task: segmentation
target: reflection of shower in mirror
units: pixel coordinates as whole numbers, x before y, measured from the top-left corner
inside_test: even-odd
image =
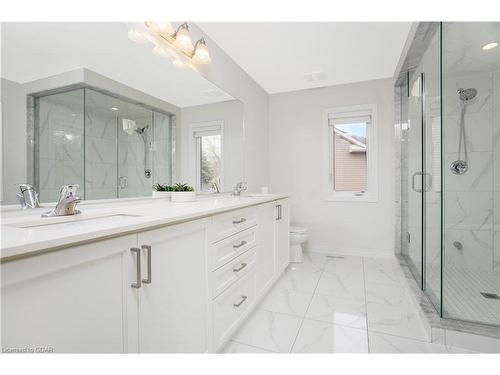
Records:
[[[151,178],[151,169],[148,168],[148,159],[149,155],[148,151],[149,149],[147,135],[146,131],[149,127],[147,124],[144,128],[139,128],[134,120],[123,118],[122,121],[122,127],[124,132],[130,135],[132,135],[134,132],[138,134],[143,141],[144,147],[144,173],[146,178]]]

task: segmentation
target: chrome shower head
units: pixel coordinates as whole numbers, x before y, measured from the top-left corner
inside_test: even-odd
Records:
[[[464,101],[462,102],[467,102],[475,98],[477,94],[477,90],[475,88],[471,88],[465,89],[462,88],[458,89],[457,93],[459,96],[460,100]]]
[[[142,135],[148,127],[149,126],[146,126],[142,128],[136,128],[135,130],[138,134]]]

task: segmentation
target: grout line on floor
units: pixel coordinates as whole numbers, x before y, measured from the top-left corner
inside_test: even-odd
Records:
[[[365,267],[365,259],[366,258],[362,257],[362,264],[363,274],[362,272],[364,291],[365,313],[366,327],[367,345],[367,349],[369,354],[371,353],[369,336],[368,315],[367,294],[366,288]]]
[[[327,260],[326,256],[325,259],[321,268],[321,272],[315,287],[314,289],[310,300],[301,322],[299,329],[295,337],[289,353],[292,353],[297,339],[300,333],[305,319],[306,319],[307,313],[309,309],[313,299],[316,293],[316,290],[323,275],[325,266],[327,261]]]
[[[255,348],[261,350],[271,353],[277,354],[279,353],[268,349],[242,342],[234,339],[230,339],[226,345],[227,346],[232,342],[234,342],[238,344],[247,346]],[[223,354],[228,354],[230,353],[226,353],[220,352]],[[225,350],[225,347],[224,348]]]

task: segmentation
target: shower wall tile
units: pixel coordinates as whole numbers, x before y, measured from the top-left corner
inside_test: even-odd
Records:
[[[477,88],[477,97],[467,105],[467,113],[472,113],[492,111],[495,107],[494,102],[494,73],[488,72],[481,72],[457,76],[454,71],[445,71],[444,76],[444,93],[443,97],[444,111],[445,116],[459,116],[461,109],[460,100],[457,91],[461,88]]]
[[[493,237],[491,231],[483,231],[447,230],[444,239],[445,254],[447,266],[465,269],[466,268],[481,272],[489,272],[492,270],[493,258]],[[453,243],[458,242],[462,245],[462,249],[457,249]]]
[[[447,230],[452,229],[477,230],[492,230],[493,226],[493,192],[467,192],[445,192],[445,227]]]
[[[493,239],[494,247],[493,256],[494,262],[493,264],[495,273],[496,272],[498,272],[499,276],[499,283],[498,283],[500,286],[500,231],[496,231],[495,230]]]
[[[468,162],[469,167],[466,173],[462,175],[457,175],[451,172],[450,168],[445,168],[445,185],[447,191],[492,191],[493,187],[494,170],[493,165],[494,161],[492,151],[488,152],[473,152],[469,153]],[[445,160],[444,165],[448,167],[454,161],[460,159],[457,153],[449,153],[445,155]]]
[[[480,111],[482,112],[468,113],[464,116],[468,151],[470,152],[491,151],[493,143],[493,122],[494,112],[490,111]],[[444,119],[444,146],[446,152],[458,152],[458,148],[460,139],[460,116],[446,116]]]

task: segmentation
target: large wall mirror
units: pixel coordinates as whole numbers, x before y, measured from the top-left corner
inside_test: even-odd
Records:
[[[128,25],[123,23],[2,23],[1,90],[2,118],[2,204],[16,204],[17,184],[27,182],[35,186],[43,203],[57,200],[60,187],[65,184],[79,184],[81,196],[86,200],[150,196],[154,184],[190,183],[199,192],[229,191],[237,182],[244,180],[244,108],[241,102],[204,78],[193,69],[175,67],[171,60],[152,51],[152,44],[136,44],[127,37]]]

